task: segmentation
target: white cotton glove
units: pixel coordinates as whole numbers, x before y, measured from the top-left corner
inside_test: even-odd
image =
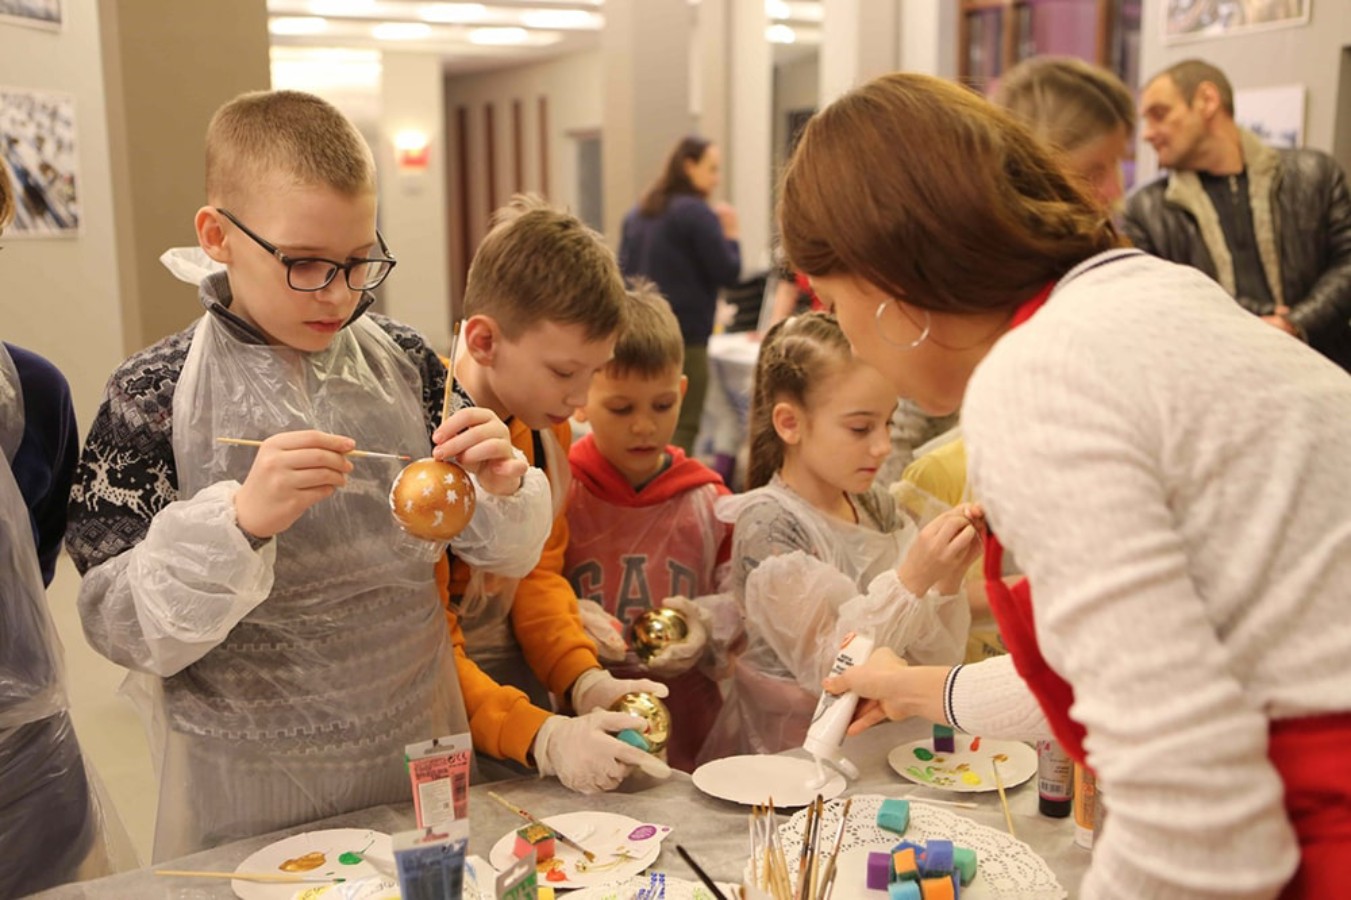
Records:
[[[571,689],[571,702],[574,710],[579,716],[594,710],[607,710],[617,700],[626,694],[636,692],[646,692],[662,698],[668,696],[669,690],[666,685],[647,679],[617,680],[607,671],[598,668],[588,670],[578,677]]]
[[[708,644],[711,615],[694,601],[682,596],[675,596],[664,599],[662,608],[671,609],[682,614],[688,624],[688,634],[684,640],[666,646],[648,661],[646,668],[655,675],[666,678],[680,675],[694,667],[703,656]]]
[[[658,779],[670,776],[670,768],[658,758],[613,736],[613,732],[631,729],[641,732],[646,731],[646,724],[641,718],[624,713],[597,710],[579,717],[550,716],[541,727],[534,741],[534,756],[541,775],[555,775],[567,788],[586,794],[613,790],[637,767]]]
[[[600,604],[592,600],[578,598],[578,605],[581,621],[586,634],[596,643],[598,656],[603,662],[621,663],[626,657],[627,647],[622,634],[623,628],[619,620],[608,614]]]

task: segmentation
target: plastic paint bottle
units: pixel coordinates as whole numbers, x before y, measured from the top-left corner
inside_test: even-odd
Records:
[[[1075,824],[1074,842],[1077,846],[1091,850],[1094,840],[1095,832],[1101,819],[1100,804],[1094,773],[1076,762],[1074,766],[1074,786],[1073,809]]]
[[[837,696],[823,691],[813,715],[803,747],[817,759],[836,759],[858,701],[858,695],[851,691]],[[866,660],[872,652],[874,644],[872,637],[851,632],[843,641],[829,672],[830,676],[837,676],[853,666]]]
[[[1038,768],[1039,812],[1047,817],[1064,818],[1072,812],[1072,799],[1074,783],[1074,763],[1055,740],[1037,741]]]

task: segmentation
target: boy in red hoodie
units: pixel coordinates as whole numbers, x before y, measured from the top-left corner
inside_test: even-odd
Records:
[[[644,665],[630,648],[609,664],[616,678],[652,677],[668,685],[672,723],[667,762],[688,772],[722,704],[719,686],[697,666],[709,656],[710,597],[719,588],[718,564],[727,560],[731,528],[712,513],[716,498],[729,493],[718,474],[671,444],[687,383],[682,371],[684,347],[678,323],[668,304],[650,283],[641,282],[630,292],[631,303],[612,360],[592,381],[586,402],[575,418],[590,424],[591,433],[571,447],[569,456],[573,477],[567,507],[570,536],[563,570],[583,604],[593,600],[627,632],[634,619],[644,611],[663,607],[679,610],[691,627],[686,641],[668,647]],[[619,643],[602,628],[597,636],[602,648]],[[700,604],[688,598],[707,598]]]

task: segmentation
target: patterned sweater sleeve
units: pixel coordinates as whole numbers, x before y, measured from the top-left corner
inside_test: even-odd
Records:
[[[271,541],[256,550],[235,524],[233,501],[236,481],[213,485],[187,500],[179,500],[171,437],[173,395],[191,341],[191,330],[167,338],[125,362],[111,378],[83,450],[71,494],[66,546],[83,577],[78,603],[86,637],[94,648],[118,665],[167,677],[186,667],[219,643],[234,625],[270,593],[275,549]]]

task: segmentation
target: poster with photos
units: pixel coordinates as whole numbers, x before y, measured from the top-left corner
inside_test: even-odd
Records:
[[[78,188],[76,129],[74,98],[65,94],[0,86],[0,161],[7,170],[15,194],[15,218],[6,231],[6,237],[74,236],[79,231],[80,211]]]
[[[1228,36],[1235,33],[1308,24],[1310,15],[1309,8],[1313,0],[1167,0],[1164,21],[1164,40],[1169,43]]]
[[[60,28],[63,20],[62,11],[62,0],[0,0],[0,22],[55,30]]]

